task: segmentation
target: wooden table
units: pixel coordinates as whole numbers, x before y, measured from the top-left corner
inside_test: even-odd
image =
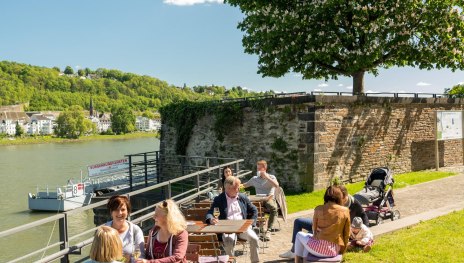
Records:
[[[218,224],[214,225],[208,225],[200,221],[187,221],[195,223],[187,226],[187,231],[190,233],[223,233],[227,234],[238,233],[238,234],[246,232],[248,228],[252,225],[253,221],[252,219],[248,219],[244,220],[219,220]]]

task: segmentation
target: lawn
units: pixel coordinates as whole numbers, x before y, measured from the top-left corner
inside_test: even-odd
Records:
[[[309,193],[291,194],[287,194],[286,197],[288,213],[292,213],[300,211],[314,208],[318,205],[323,204],[323,197],[325,190],[320,190]],[[421,183],[438,179],[456,175],[457,173],[452,172],[434,171],[429,171],[425,171],[413,172],[395,175],[394,176],[395,183],[394,184],[394,189],[402,188],[407,186]],[[350,194],[354,194],[359,191],[364,187],[364,181],[356,183],[350,184],[345,185],[347,188]]]
[[[447,215],[436,218],[405,229],[381,236],[375,240],[375,244],[369,253],[356,252],[349,252],[344,255],[344,262],[406,262],[464,262],[464,229],[463,225],[464,215],[464,210],[453,212]]]

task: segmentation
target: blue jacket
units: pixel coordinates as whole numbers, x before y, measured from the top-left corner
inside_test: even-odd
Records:
[[[210,220],[214,218],[213,213],[214,207],[219,207],[220,213],[219,219],[223,220],[227,219],[227,201],[225,191],[214,198],[212,205],[206,215],[206,223],[209,224]],[[257,217],[258,215],[258,211],[256,207],[252,204],[246,195],[239,193],[238,200],[241,209],[242,215],[244,219],[254,219],[253,226],[257,225],[256,224]]]

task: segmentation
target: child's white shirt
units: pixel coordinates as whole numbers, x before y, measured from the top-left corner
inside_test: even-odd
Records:
[[[352,239],[357,240],[355,241],[360,241],[362,245],[365,245],[370,241],[374,239],[373,233],[371,231],[366,225],[362,224],[361,228],[357,234],[354,234],[352,231],[351,234]]]

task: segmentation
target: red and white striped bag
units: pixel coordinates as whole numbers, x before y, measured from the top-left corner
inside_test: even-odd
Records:
[[[338,255],[340,250],[340,246],[337,244],[333,243],[329,241],[323,240],[314,239],[313,237],[310,237],[307,244],[308,248],[310,249],[309,252],[315,256],[322,257],[334,257]]]

